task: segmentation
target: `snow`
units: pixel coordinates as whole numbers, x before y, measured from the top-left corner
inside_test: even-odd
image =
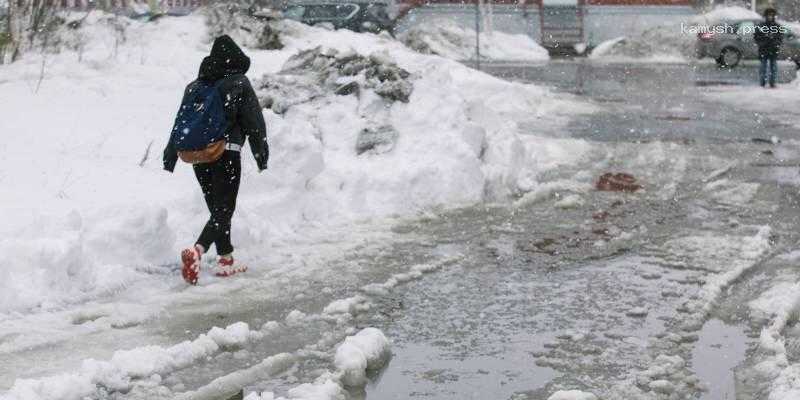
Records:
[[[597,398],[594,394],[577,390],[567,390],[565,391],[558,391],[552,394],[547,400],[597,400]]]
[[[274,393],[270,392],[257,393],[253,392],[247,395],[244,399],[247,400],[338,400],[346,398],[342,388],[336,381],[325,376],[319,382],[303,384],[289,390],[288,393],[288,399],[283,397],[275,397]]]
[[[364,328],[353,336],[349,336],[337,347],[334,362],[337,371],[323,373],[314,383],[305,383],[293,388],[288,391],[288,398],[278,397],[272,392],[252,392],[245,396],[245,400],[337,400],[345,398],[345,387],[355,388],[364,386],[367,381],[366,373],[370,370],[377,370],[384,366],[391,354],[389,341],[381,331],[375,328]]]
[[[427,54],[436,54],[454,60],[464,60],[475,59],[476,34],[474,30],[460,26],[451,20],[441,19],[422,24],[416,25],[398,35],[398,38],[411,48]],[[523,34],[511,34],[498,31],[494,31],[490,33],[482,32],[480,38],[480,53],[481,59],[498,61],[537,62],[549,60],[549,52],[528,36]]]
[[[599,44],[593,48],[589,56],[590,59],[596,59],[609,54],[614,47],[621,44],[626,40],[626,36],[621,36],[616,38],[610,39]]]
[[[353,297],[334,301],[324,308],[323,313],[326,314],[356,314],[354,313],[365,311],[369,309],[369,305],[365,303],[367,299],[362,296],[358,295]]]
[[[722,204],[744,206],[751,202],[756,195],[760,187],[759,183],[736,182],[732,182],[726,179],[721,179],[708,183],[704,189],[711,193],[711,198]]]
[[[584,204],[583,198],[579,195],[575,194],[571,194],[563,197],[554,203],[554,207],[562,209],[568,209],[577,208]]]
[[[733,21],[745,19],[762,18],[759,14],[744,8],[738,7],[718,7],[706,13],[690,17],[684,21],[677,23],[667,23],[649,28],[635,35],[618,37],[603,42],[594,47],[588,57],[593,60],[607,62],[622,62],[626,63],[635,62],[660,63],[686,63],[694,58],[696,37],[690,28],[701,26],[711,26],[727,21]]]
[[[80,50],[46,55],[44,76],[37,92],[42,55],[32,53],[18,63],[0,66],[0,131],[16,133],[5,139],[0,183],[13,189],[0,192],[2,225],[0,251],[13,255],[0,271],[0,319],[21,313],[61,311],[86,301],[112,296],[133,287],[147,287],[154,291],[170,291],[179,282],[163,283],[176,262],[178,251],[191,242],[204,222],[206,211],[190,168],[180,164],[173,176],[162,171],[160,157],[184,85],[194,78],[199,62],[209,50],[202,16],[166,17],[152,23],[125,20],[127,39],[117,46],[110,17],[93,12],[85,25]],[[250,78],[255,82],[265,73],[275,73],[298,50],[320,47],[388,57],[413,74],[414,91],[408,104],[396,102],[382,114],[399,132],[397,145],[390,153],[357,156],[353,150],[357,133],[367,121],[352,116],[368,114],[380,103],[373,97],[329,96],[322,100],[326,106],[300,105],[281,115],[265,110],[272,153],[269,171],[259,175],[246,149],[243,158],[243,181],[233,234],[240,259],[259,255],[254,246],[268,242],[274,248],[353,222],[412,215],[438,206],[455,207],[486,201],[502,201],[533,189],[540,175],[555,165],[538,147],[581,158],[583,142],[521,134],[523,124],[556,125],[592,108],[536,86],[508,83],[439,57],[416,53],[390,37],[341,31],[329,31],[286,22],[283,40],[287,47],[279,51],[246,50],[253,60]],[[254,264],[249,273],[265,273]],[[31,109],[45,116],[32,118]]]
[[[361,288],[361,291],[368,295],[380,296],[388,294],[394,288],[403,283],[418,279],[427,273],[435,271],[458,260],[458,256],[448,257],[439,263],[427,264],[418,264],[411,266],[408,272],[395,274],[390,277],[384,282],[367,285]]]
[[[754,367],[771,380],[769,399],[774,400],[796,398],[800,393],[800,364],[789,362],[783,332],[789,321],[800,308],[800,283],[794,282],[793,278],[789,277],[790,281],[779,282],[773,285],[757,299],[750,302],[749,305],[752,310],[766,316],[774,316],[769,325],[762,329],[759,339],[760,349],[764,350],[769,356]]]
[[[365,385],[367,381],[366,374],[367,370],[375,370],[380,368],[387,362],[390,355],[390,345],[388,340],[380,330],[373,328],[365,328],[353,336],[347,337],[343,343],[337,348],[334,363],[342,375],[342,382],[349,387],[360,387]]]
[[[686,63],[692,57],[696,38],[681,33],[680,24],[667,24],[651,27],[633,37],[618,37],[598,44],[589,55],[589,59],[596,61],[630,63],[634,62],[653,63]]]
[[[10,390],[4,394],[3,400],[80,400],[96,394],[96,387],[103,387],[111,390],[124,391],[130,390],[133,384],[132,379],[159,379],[158,374],[164,374],[184,368],[217,352],[224,347],[241,344],[259,338],[261,333],[257,331],[251,331],[246,323],[238,322],[223,329],[217,327],[191,341],[186,341],[167,348],[159,346],[149,346],[117,351],[109,361],[85,360],[78,372],[69,372],[54,376],[37,379],[18,379]]]
[[[793,105],[800,97],[800,80],[795,79],[792,83],[784,84],[779,83],[776,89],[765,89],[756,85],[746,86],[734,86],[727,88],[717,88],[705,94],[710,98],[737,107],[752,111],[755,119],[765,119],[772,115],[780,115],[781,122],[800,128],[800,119],[795,114],[795,109]],[[794,64],[786,62],[779,65],[780,71],[791,69],[793,76],[795,68]],[[757,76],[753,76],[753,83],[757,83]],[[763,138],[773,140],[768,136]]]
[[[698,299],[689,304],[689,308],[699,314],[694,317],[696,321],[704,319],[724,289],[759,262],[770,248],[770,238],[771,228],[767,226],[753,227],[756,231],[753,236],[706,237],[693,237],[673,243],[687,249],[692,248],[696,249],[687,251],[687,254],[695,253],[699,257],[694,264],[718,273],[708,278],[698,294]]]
[[[296,326],[301,325],[306,318],[308,318],[306,314],[298,310],[292,310],[287,316],[285,320],[288,325],[292,326]]]
[[[748,19],[762,19],[761,15],[747,8],[737,6],[729,7],[720,6],[706,13],[694,17],[689,20],[690,23],[695,24],[713,25],[728,21],[734,21]]]
[[[658,393],[666,394],[670,394],[674,392],[675,388],[673,384],[666,380],[656,380],[649,383],[650,389]]]

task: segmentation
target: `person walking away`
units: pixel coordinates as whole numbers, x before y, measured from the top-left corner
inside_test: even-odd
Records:
[[[778,70],[777,61],[784,35],[783,28],[776,22],[777,12],[774,8],[767,8],[764,13],[765,20],[755,25],[754,40],[758,46],[760,63],[760,68],[759,73],[761,86],[765,87],[768,80],[771,88],[775,88]]]
[[[245,266],[235,261],[233,254],[234,248],[231,242],[231,220],[234,213],[241,176],[241,165],[240,152],[247,138],[260,173],[266,170],[269,156],[265,122],[258,100],[249,80],[245,75],[250,66],[250,60],[229,36],[225,35],[215,39],[210,54],[201,61],[198,78],[187,86],[167,145],[163,154],[164,169],[173,173],[178,158],[192,165],[204,197],[210,216],[194,245],[181,252],[182,276],[189,284],[197,284],[203,255],[214,244],[219,257],[215,274],[219,276],[229,276],[246,270]]]

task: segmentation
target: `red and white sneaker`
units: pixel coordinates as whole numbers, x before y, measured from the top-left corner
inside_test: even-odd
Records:
[[[181,255],[182,267],[182,276],[186,282],[192,285],[197,285],[199,277],[202,253],[203,253],[201,249],[197,244],[191,248],[188,248],[182,251]]]
[[[232,257],[228,258],[220,257],[217,264],[217,270],[215,275],[219,277],[228,277],[238,273],[241,273],[247,271],[247,267],[245,266],[236,264]]]

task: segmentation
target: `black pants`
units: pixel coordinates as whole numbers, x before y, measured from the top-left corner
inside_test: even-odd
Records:
[[[202,245],[207,252],[210,248],[210,244],[215,243],[218,255],[225,255],[234,251],[231,242],[231,220],[235,209],[241,175],[241,166],[240,153],[226,150],[221,158],[214,163],[196,164],[192,167],[199,182],[207,205],[211,215],[196,243]]]
[[[768,80],[770,85],[771,86],[775,86],[778,73],[777,54],[760,54],[760,70],[759,68],[760,84],[762,86],[766,86]]]

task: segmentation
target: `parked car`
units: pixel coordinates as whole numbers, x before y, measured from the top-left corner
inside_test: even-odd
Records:
[[[331,26],[335,29],[347,29],[357,32],[370,32],[377,33],[382,31],[393,32],[395,22],[389,15],[388,4],[379,2],[354,1],[332,2],[324,1],[310,1],[296,2],[289,5],[283,10],[284,18],[296,20],[311,25],[326,25]]]
[[[758,59],[758,47],[754,40],[753,35],[755,26],[761,20],[753,19],[728,22],[713,26],[705,32],[698,33],[697,48],[697,54],[699,58],[712,57],[721,67],[735,67],[744,59]],[[785,35],[779,58],[794,61],[800,69],[800,38],[791,27],[783,25],[786,29]]]

